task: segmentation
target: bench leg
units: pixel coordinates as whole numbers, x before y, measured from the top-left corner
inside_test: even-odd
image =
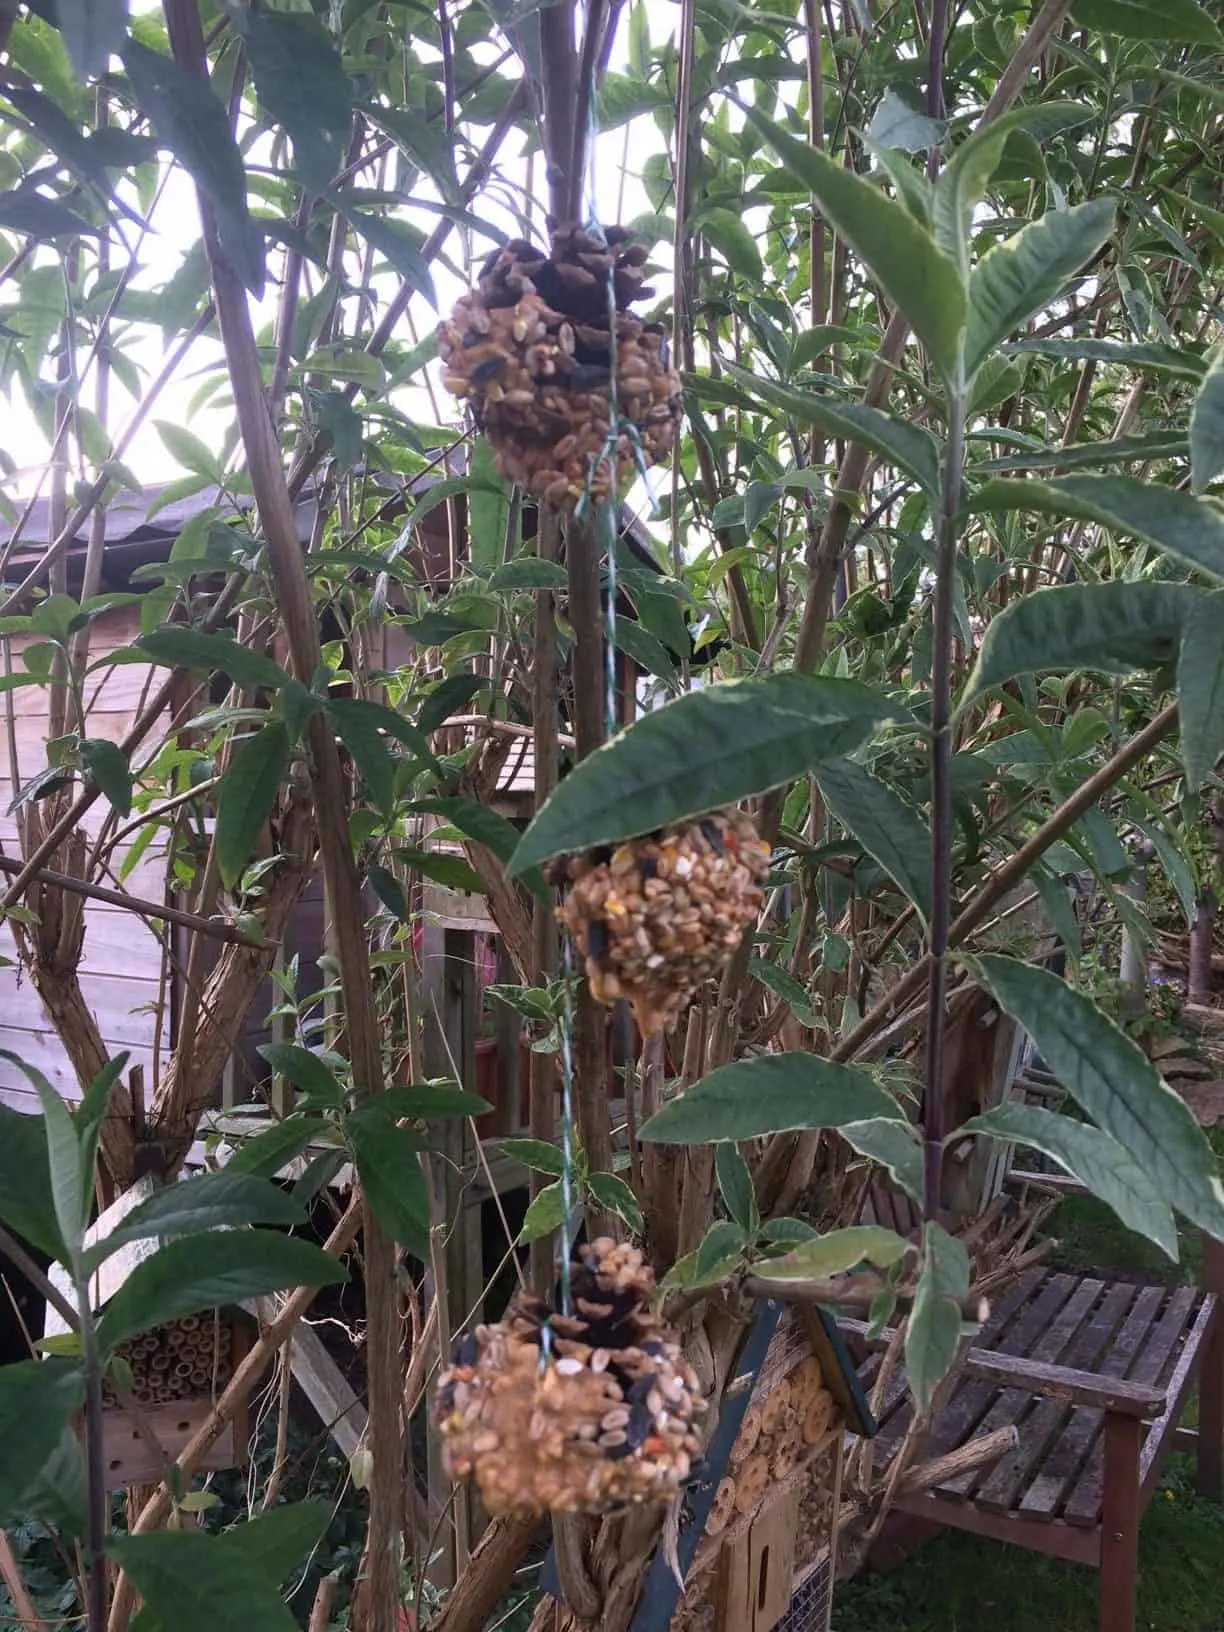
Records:
[[[1103,1510],[1102,1516],[1099,1632],[1135,1632],[1135,1595],[1138,1572],[1138,1540],[1140,1513],[1139,1461],[1144,1427],[1137,1418],[1107,1413],[1105,1426]]]

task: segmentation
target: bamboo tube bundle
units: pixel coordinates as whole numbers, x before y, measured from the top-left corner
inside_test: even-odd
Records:
[[[131,1372],[131,1396],[139,1406],[153,1406],[195,1399],[223,1388],[232,1376],[234,1365],[234,1329],[230,1320],[220,1314],[210,1317],[191,1316],[144,1334],[120,1346],[119,1355]],[[110,1382],[104,1388],[104,1403],[114,1406],[120,1403]]]

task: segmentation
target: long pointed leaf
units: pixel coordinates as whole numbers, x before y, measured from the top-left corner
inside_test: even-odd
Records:
[[[917,907],[925,920],[930,918],[930,824],[885,783],[852,761],[844,760],[816,767],[815,775],[830,810],[858,843],[890,876]]]
[[[970,277],[968,320],[965,345],[965,369],[970,377],[997,345],[1062,292],[1068,280],[1096,254],[1108,238],[1114,223],[1114,207],[1110,200],[1094,200],[1065,211],[1050,212],[991,250],[978,264]]]
[[[1123,1224],[1159,1246],[1174,1262],[1179,1258],[1176,1225],[1168,1205],[1157,1192],[1144,1171],[1112,1136],[1093,1126],[1037,1105],[1003,1104],[963,1124],[956,1134],[981,1134],[1009,1143],[1025,1145],[1053,1158],[1115,1212]]]
[[[898,709],[859,683],[784,671],[766,677],[726,682],[692,692],[639,719],[569,773],[529,827],[515,853],[511,869],[516,874],[552,856],[634,836],[779,786],[819,763],[854,751],[880,721],[898,717]]]
[[[965,288],[955,265],[935,244],[931,236],[903,207],[808,143],[798,140],[754,108],[745,108],[745,115],[777,153],[786,169],[814,195],[819,207],[881,285],[889,300],[903,313],[938,369],[948,378],[953,374],[966,313]]]
[[[1150,1177],[1158,1194],[1186,1217],[1217,1237],[1224,1238],[1224,1194],[1214,1154],[1184,1101],[1163,1082],[1141,1049],[1090,1001],[1052,973],[993,953],[975,960],[985,983],[1002,1008],[1023,1026],[1062,1085],[1104,1132],[1111,1134]]]
[[[970,495],[970,509],[976,513],[1011,510],[1046,514],[1061,519],[1091,520],[1117,533],[1137,537],[1216,578],[1224,578],[1224,510],[1208,500],[1161,485],[1149,485],[1123,474],[1099,475],[1080,474],[1044,481],[989,480]]]
[[[645,1142],[700,1144],[744,1140],[792,1130],[835,1127],[879,1117],[899,1118],[902,1113],[894,1100],[866,1070],[828,1061],[804,1052],[789,1052],[734,1062],[710,1073],[650,1117],[639,1132]]]
[[[1224,753],[1224,591],[1214,591],[1200,598],[1184,624],[1178,672],[1178,690],[1182,753],[1188,787],[1194,792],[1205,782]]]
[[[989,624],[964,700],[1022,674],[1095,668],[1112,674],[1167,663],[1175,654],[1183,631],[1202,594],[1185,584],[1115,582],[1055,586],[1015,600]]]

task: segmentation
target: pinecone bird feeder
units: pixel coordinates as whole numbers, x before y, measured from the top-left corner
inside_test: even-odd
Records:
[[[720,976],[742,935],[760,911],[770,851],[747,816],[733,811],[675,825],[612,849],[606,846],[564,864],[571,886],[558,914],[585,954],[585,970],[592,994],[607,1004],[623,998],[629,1001],[644,1036],[666,1027],[705,981]]]
[[[451,1366],[440,1377],[435,1406],[447,1470],[456,1479],[475,1479],[484,1507],[493,1515],[604,1511],[630,1503],[666,1503],[687,1479],[700,1442],[692,1424],[705,1407],[695,1376],[650,1308],[655,1276],[635,1248],[603,1238],[581,1248],[572,1276],[573,1314],[561,1316],[533,1294],[520,1293],[498,1325],[481,1326],[455,1343]]]
[[[502,474],[535,497],[569,510],[585,498],[594,504],[610,496],[640,467],[665,462],[672,453],[681,412],[679,378],[671,366],[664,326],[645,322],[628,308],[654,292],[641,284],[647,251],[619,227],[600,233],[574,226],[553,233],[551,254],[524,240],[514,240],[489,257],[474,289],[461,298],[438,332],[446,389],[470,402],[476,423],[492,447]]]

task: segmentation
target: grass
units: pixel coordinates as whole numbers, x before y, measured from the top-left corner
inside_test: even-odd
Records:
[[[1097,1572],[954,1532],[945,1532],[889,1574],[865,1575],[837,1589],[833,1632],[1098,1632]],[[1193,1491],[1193,1466],[1186,1457],[1173,1457],[1147,1511],[1141,1533],[1137,1624],[1142,1632],[1224,1632],[1224,1509],[1199,1499]],[[1054,1263],[1083,1272],[1104,1267],[1139,1274],[1145,1279],[1191,1280],[1198,1274],[1200,1255],[1197,1233],[1183,1234],[1180,1265],[1173,1266],[1158,1250],[1126,1231],[1107,1208],[1088,1198],[1064,1201],[1050,1224],[1059,1242]],[[1224,1127],[1211,1133],[1216,1152],[1224,1157]]]
[[[926,1545],[901,1568],[882,1575],[865,1575],[837,1590],[833,1632],[1098,1632],[1097,1575],[1093,1570],[1044,1558],[1015,1548],[948,1532]],[[1174,1458],[1146,1514],[1141,1536],[1137,1625],[1144,1632],[1224,1632],[1224,1510],[1193,1495],[1192,1469],[1186,1458]]]

